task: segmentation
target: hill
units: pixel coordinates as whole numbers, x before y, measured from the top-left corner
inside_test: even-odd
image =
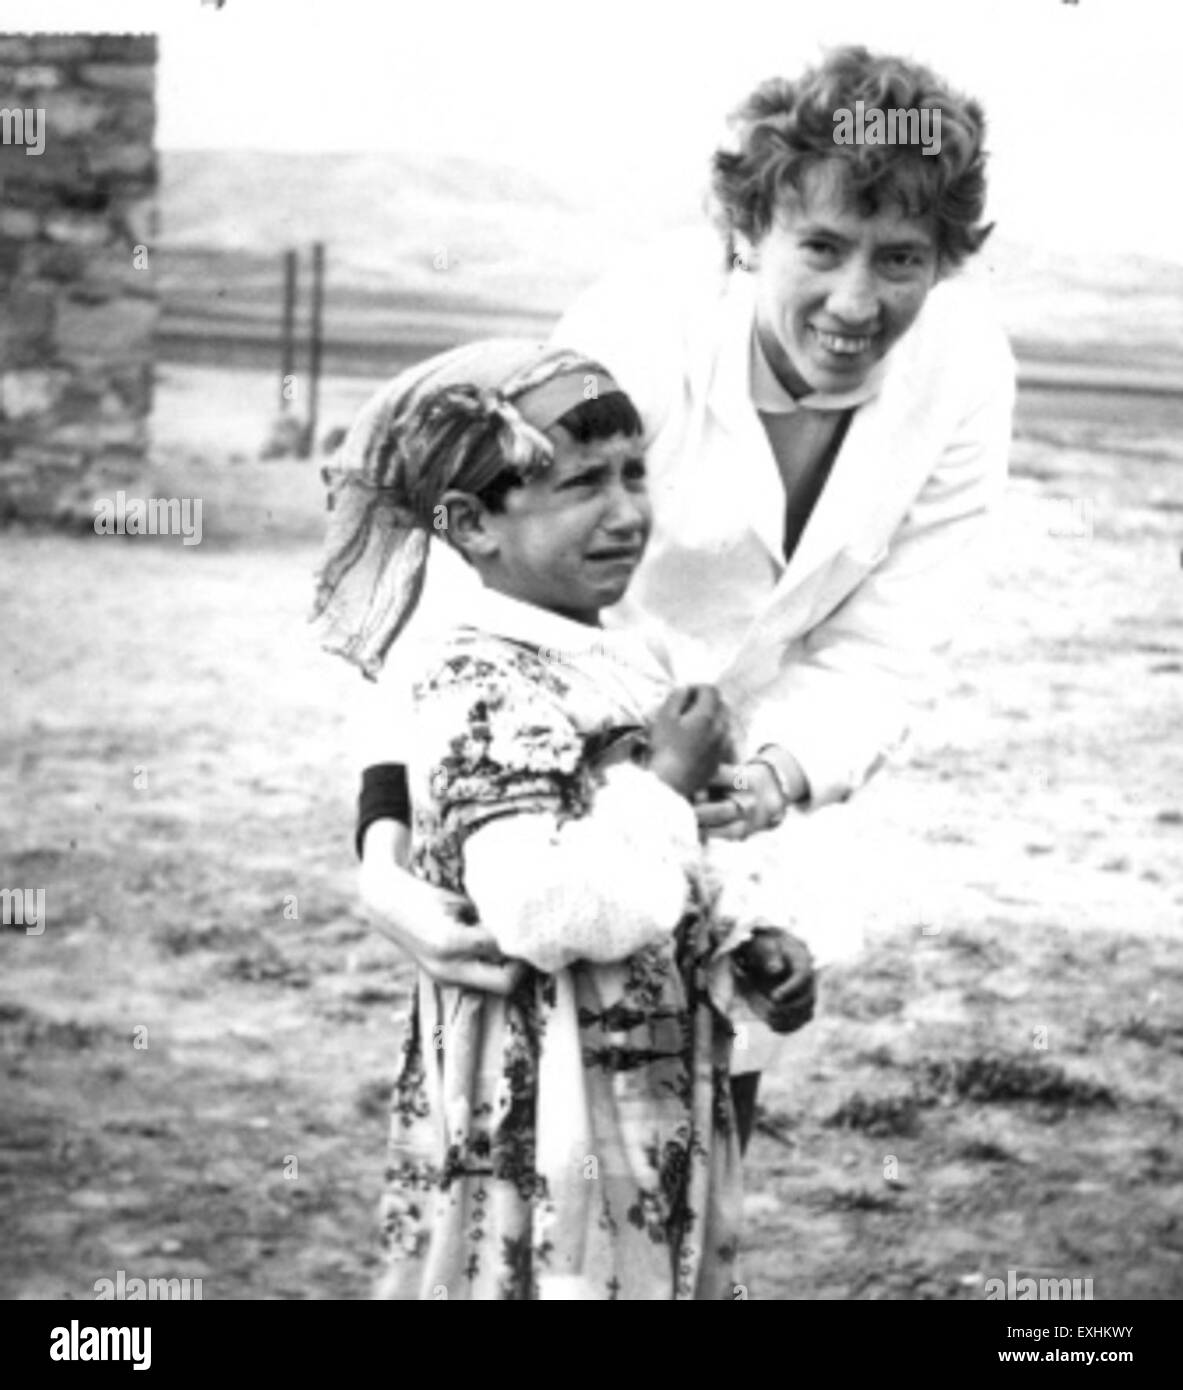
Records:
[[[362,345],[389,341],[391,332],[408,333],[425,346],[471,334],[474,316],[482,331],[528,331],[549,320],[606,266],[666,231],[699,218],[694,188],[680,206],[626,207],[585,187],[576,196],[523,169],[462,158],[390,153],[287,153],[165,150],[160,157],[166,334],[218,333],[270,340],[279,320],[280,252],[322,239],[329,247],[328,333],[330,340]],[[987,278],[1024,359],[1051,363],[1074,360],[1183,377],[1183,266],[1139,257],[1074,255],[1011,241],[997,232],[970,273]]]

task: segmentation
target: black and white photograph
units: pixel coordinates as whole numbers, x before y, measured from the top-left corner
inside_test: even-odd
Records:
[[[1137,1361],[1136,1307],[1183,1298],[1183,119],[1178,92],[1183,16],[1172,0],[827,0],[726,4],[227,0],[7,0],[0,18],[0,624],[5,654],[0,749],[0,1299],[57,1305],[39,1361],[152,1361],[149,1326],[164,1302],[609,1300],[992,1304],[974,1363]]]

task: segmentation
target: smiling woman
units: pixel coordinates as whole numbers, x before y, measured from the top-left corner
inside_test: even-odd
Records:
[[[955,270],[985,242],[984,118],[980,107],[925,68],[896,56],[841,48],[795,80],[777,78],[760,85],[735,113],[733,142],[712,158],[712,189],[725,255],[699,238],[672,242],[593,287],[568,313],[554,337],[603,359],[636,401],[644,422],[655,507],[654,540],[614,621],[656,628],[679,679],[716,680],[736,714],[743,767],[734,771],[733,791],[699,814],[708,834],[754,839],[744,849],[753,877],[782,886],[784,913],[826,959],[835,950],[836,924],[794,916],[793,866],[810,859],[810,838],[800,818],[783,819],[786,805],[814,811],[850,797],[900,745],[928,684],[934,656],[963,616],[987,516],[1003,486],[1014,389],[1014,361],[988,306],[955,282]],[[941,144],[862,145],[837,140],[836,112],[871,107],[939,112]],[[750,1077],[775,1055],[754,1024],[735,1070]],[[755,1086],[738,1081],[741,1127],[750,1118]]]

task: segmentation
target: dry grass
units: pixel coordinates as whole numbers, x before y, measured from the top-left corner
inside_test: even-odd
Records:
[[[48,925],[42,937],[3,932],[0,1037],[6,1097],[0,1128],[0,1297],[91,1296],[95,1280],[116,1275],[203,1277],[206,1298],[364,1296],[376,1263],[374,1214],[383,1160],[385,1093],[394,1069],[392,1017],[407,989],[407,968],[356,917],[349,837],[356,763],[345,722],[357,679],[315,652],[304,624],[320,502],[313,467],[227,461],[253,449],[241,430],[206,453],[180,428],[162,452],[160,481],[208,497],[206,544],[6,533],[0,549],[0,612],[9,670],[1,742],[16,790],[0,802],[1,884],[46,887]],[[865,953],[826,974],[820,1020],[795,1038],[763,1091],[765,1110],[749,1163],[748,1277],[755,1297],[979,1298],[985,1279],[1036,1266],[1094,1278],[1097,1299],[1182,1294],[1179,1000],[1183,972],[1178,695],[1183,659],[1174,485],[1165,463],[1045,443],[1023,444],[989,605],[966,622],[957,679],[910,761],[863,794],[860,848],[871,932]],[[1088,536],[1053,536],[1057,497],[1090,497]],[[173,400],[207,398],[217,379],[173,370]]]

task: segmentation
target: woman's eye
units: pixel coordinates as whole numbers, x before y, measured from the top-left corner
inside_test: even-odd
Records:
[[[894,271],[901,271],[906,272],[920,269],[924,263],[924,258],[917,252],[898,252],[890,255],[887,259],[888,268]]]

